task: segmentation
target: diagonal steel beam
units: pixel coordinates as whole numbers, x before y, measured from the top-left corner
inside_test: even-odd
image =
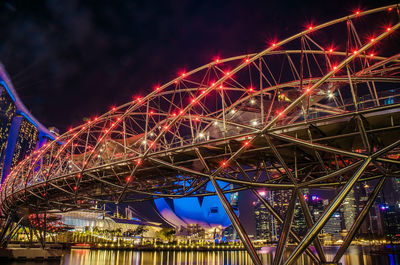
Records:
[[[288,206],[284,220],[281,232],[276,250],[275,255],[273,262],[273,265],[279,265],[281,262],[283,258],[284,250],[286,246],[290,229],[293,221],[295,205],[297,196],[297,191],[295,188],[293,191],[292,189],[292,194],[291,199]]]
[[[307,233],[299,244],[286,261],[284,265],[289,265],[294,263],[314,239],[324,226],[334,212],[339,206],[361,176],[373,158],[368,157],[361,166],[355,173],[347,182],[342,189],[335,198],[330,204],[321,216],[315,223],[311,229]]]
[[[375,200],[382,188],[385,182],[386,178],[386,176],[382,178],[381,178],[375,188],[373,192],[357,218],[348,232],[343,242],[335,256],[333,260],[334,263],[338,263],[341,258],[353,239],[355,235],[369,211]]]
[[[357,122],[359,129],[360,135],[363,143],[366,149],[368,154],[372,153],[371,152],[371,147],[366,130],[365,129],[364,122],[361,117],[361,115],[357,115]]]
[[[253,261],[255,265],[260,265],[262,264],[260,259],[246,232],[241,224],[240,220],[237,217],[231,205],[228,201],[225,196],[214,177],[211,175],[211,171],[200,151],[196,148],[196,154],[199,158],[203,166],[210,175],[210,179],[217,195],[223,206],[235,229]]]
[[[338,176],[347,172],[360,166],[363,162],[362,160],[361,160],[343,168],[337,170],[324,176],[319,177],[309,181],[302,183],[299,184],[299,188],[306,187],[314,183],[316,183],[327,180],[334,177]]]
[[[5,224],[3,225],[2,230],[0,234],[0,243],[2,243],[5,236],[12,223],[12,214],[8,214],[7,217]]]
[[[270,139],[270,137],[266,135],[264,135],[265,139],[267,140],[268,144],[281,165],[284,169],[295,187],[297,187],[297,181],[295,178],[295,177],[289,168],[284,160],[275,146]]]
[[[251,190],[255,196],[259,199],[268,210],[278,222],[282,224],[284,221],[283,219],[277,211],[272,207],[270,203],[263,198],[258,192],[253,189],[251,189]],[[306,250],[306,254],[308,254],[313,261],[318,264],[320,263],[320,261],[308,247]],[[289,231],[292,236],[297,243],[301,241],[300,237],[296,234],[294,230],[291,228]]]
[[[231,205],[223,193],[217,182],[214,177],[210,176],[210,180],[212,183],[216,192],[218,197],[222,204],[235,229],[244,245],[252,260],[255,265],[262,265],[262,263],[252,243],[240,221],[234,212],[234,211]]]
[[[301,190],[298,190],[297,193],[304,216],[309,230],[310,229],[311,229],[313,225],[313,222],[310,211],[306,202],[305,201],[303,193],[302,194]],[[320,259],[322,263],[325,263],[326,262],[326,258],[324,253],[322,247],[321,243],[318,237],[317,235],[313,243]]]

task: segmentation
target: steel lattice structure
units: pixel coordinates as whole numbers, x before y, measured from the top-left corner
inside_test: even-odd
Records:
[[[157,88],[145,97],[135,99],[67,132],[23,161],[11,172],[1,190],[1,208],[11,224],[12,216],[23,218],[20,208],[28,212],[63,211],[91,207],[94,203],[127,202],[163,197],[204,196],[216,193],[255,264],[262,263],[246,233],[223,193],[251,189],[283,226],[273,264],[292,264],[305,252],[316,263],[327,262],[317,235],[357,182],[367,181],[376,187],[355,221],[333,261],[337,263],[346,250],[387,178],[397,176],[399,171],[400,119],[400,56],[395,34],[399,27],[399,8],[395,5],[361,12],[316,26],[309,26],[306,30],[279,42],[258,53],[217,60],[189,72]],[[337,194],[319,219],[314,223],[302,193],[302,188],[321,188],[338,190]],[[256,192],[258,188],[285,190],[293,196],[284,217]],[[297,235],[291,228],[295,202],[300,202],[309,230],[305,236]],[[289,236],[299,244],[287,259],[282,259]],[[392,25],[384,27],[370,22],[374,16],[387,18]],[[205,184],[212,181],[216,192],[206,191]],[[222,180],[234,185],[219,187],[216,180]],[[316,254],[309,250],[310,244],[315,246]],[[335,36],[341,43],[330,44]]]

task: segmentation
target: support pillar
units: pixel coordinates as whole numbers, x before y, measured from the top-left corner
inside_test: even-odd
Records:
[[[295,262],[314,239],[324,226],[334,212],[339,206],[353,187],[365,170],[373,158],[368,157],[362,165],[348,181],[339,193],[327,208],[321,216],[313,226],[308,232],[296,248],[289,257],[285,263],[285,265],[289,265]]]
[[[223,193],[216,180],[211,175],[210,180],[223,206],[235,229],[244,245],[252,260],[255,265],[262,265],[262,263],[258,255],[247,234],[231,206],[229,202]]]
[[[296,189],[292,191],[292,196],[288,206],[282,228],[281,233],[278,244],[276,250],[273,265],[278,265],[281,263],[286,245],[290,229],[291,229],[291,225],[293,221],[295,205],[297,196],[297,191]]]
[[[375,188],[373,192],[367,202],[364,206],[361,212],[356,219],[348,232],[341,246],[338,251],[333,260],[333,263],[338,263],[341,258],[347,249],[353,239],[355,235],[369,211],[375,200],[382,188],[386,179],[386,175],[385,177],[381,178]]]

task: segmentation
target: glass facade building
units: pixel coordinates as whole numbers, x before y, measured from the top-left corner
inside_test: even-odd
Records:
[[[5,179],[12,169],[14,167],[34,150],[40,147],[49,140],[54,140],[56,136],[36,120],[23,104],[19,98],[3,66],[0,63],[0,153],[1,183],[3,183]]]

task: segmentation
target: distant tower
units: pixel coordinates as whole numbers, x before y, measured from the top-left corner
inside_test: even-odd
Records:
[[[266,208],[259,200],[255,202],[254,212],[256,220],[256,233],[258,239],[263,239],[269,241],[277,241],[279,238],[281,227],[281,225]],[[285,216],[291,195],[291,193],[284,191],[260,191],[259,194],[266,199],[277,212],[277,213],[283,217]]]
[[[259,201],[254,202],[254,213],[256,224],[256,238],[261,240],[272,241],[276,241],[276,229],[274,225],[275,224],[275,220],[261,201],[257,200]],[[262,191],[258,193],[268,201],[271,202],[270,194],[274,192],[271,191]]]
[[[303,210],[299,201],[297,199],[294,211],[293,226],[293,230],[299,235],[303,235],[305,234],[307,230],[307,226],[303,211]],[[304,189],[302,190],[304,199],[305,200],[307,204],[309,204],[309,200],[310,198],[308,189]]]
[[[355,194],[354,190],[351,190],[343,202],[343,206],[342,206],[344,222],[344,228],[349,231],[351,227],[354,222],[355,218],[357,215],[357,206],[355,198]]]
[[[340,233],[342,229],[341,228],[341,215],[339,211],[336,211],[329,220],[323,229],[323,232],[331,236],[332,241],[336,241],[340,239],[341,239],[341,237]]]

